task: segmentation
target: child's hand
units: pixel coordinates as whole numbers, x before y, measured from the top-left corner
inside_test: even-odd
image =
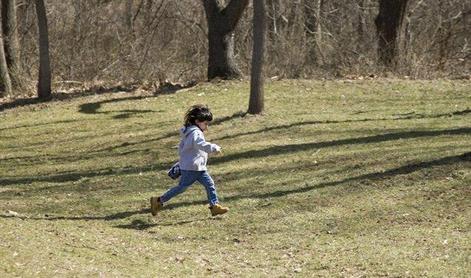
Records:
[[[217,146],[216,151],[217,156],[218,155],[222,155],[222,148],[219,146]]]

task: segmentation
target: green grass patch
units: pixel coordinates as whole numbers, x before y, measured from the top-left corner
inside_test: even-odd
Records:
[[[243,115],[247,107],[249,85],[244,82],[204,84],[173,94],[154,95],[142,92],[101,94],[5,110],[0,115],[0,272],[3,277],[100,276],[157,277],[205,276],[228,277],[300,276],[349,277],[469,277],[471,273],[471,220],[471,94],[469,81],[411,81],[389,80],[365,81],[288,81],[268,82],[265,89],[266,111],[263,116]],[[151,217],[148,202],[149,197],[160,195],[176,183],[166,176],[165,170],[177,159],[178,130],[185,110],[195,103],[207,103],[216,117],[205,137],[223,147],[224,155],[210,158],[209,169],[216,182],[221,202],[230,207],[230,213],[220,217],[210,217],[202,186],[196,184],[183,194],[170,201],[157,217]]]

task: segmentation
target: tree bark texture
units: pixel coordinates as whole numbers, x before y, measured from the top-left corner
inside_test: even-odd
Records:
[[[321,45],[322,37],[322,33],[320,21],[321,19],[321,13],[324,2],[323,0],[304,0],[304,12],[305,32],[310,44],[306,59],[307,64],[323,64],[323,57]]]
[[[400,51],[401,39],[403,39],[402,33],[404,18],[407,8],[408,0],[379,0],[379,13],[375,20],[378,37],[378,52],[380,61],[387,67],[395,67],[397,64]]]
[[[124,16],[127,28],[128,28],[128,31],[131,35],[133,32],[133,0],[127,0],[126,3],[125,14]]]
[[[5,93],[5,95],[10,95],[12,92],[12,86],[10,77],[6,60],[5,53],[4,49],[3,36],[0,35],[0,75],[2,88]],[[4,96],[3,92],[1,90],[0,93],[0,97]]]
[[[264,109],[264,88],[263,67],[266,23],[265,0],[254,0],[253,29],[253,50],[251,74],[251,86],[249,103],[248,114],[261,114]]]
[[[51,98],[51,73],[49,55],[49,49],[48,28],[46,12],[44,0],[35,0],[38,24],[39,36],[39,64],[38,91],[38,97],[43,100],[47,100]]]
[[[208,80],[211,80],[217,77],[224,79],[234,79],[239,78],[241,74],[235,62],[234,53],[234,30],[248,3],[248,0],[231,0],[225,8],[221,0],[203,0],[208,26],[208,41],[209,45],[208,60]]]
[[[6,61],[9,71],[11,78],[12,83],[14,87],[21,87],[21,82],[19,77],[20,71],[20,65],[19,61],[20,57],[20,52],[18,36],[18,28],[16,10],[16,0],[1,0],[1,7],[2,27],[4,50]]]

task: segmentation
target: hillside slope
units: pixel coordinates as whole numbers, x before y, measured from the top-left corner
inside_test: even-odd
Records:
[[[213,276],[219,277],[260,276],[323,276],[470,277],[471,161],[471,99],[469,82],[380,80],[376,81],[288,81],[266,83],[266,113],[262,116],[244,115],[248,99],[248,84],[241,82],[204,84],[172,94],[155,95],[141,92],[113,93],[73,98],[64,101],[13,108],[0,113],[0,273],[2,277],[99,276],[152,277]],[[227,215],[213,218],[208,211],[203,188],[196,184],[183,194],[172,200],[156,218],[149,215],[148,198],[162,193],[174,184],[164,172],[176,159],[177,132],[186,109],[194,103],[207,103],[216,117],[205,137],[223,147],[224,155],[211,157],[209,165],[223,203],[232,209]]]

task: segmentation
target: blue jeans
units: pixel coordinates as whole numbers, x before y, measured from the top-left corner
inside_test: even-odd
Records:
[[[160,197],[160,201],[163,203],[168,201],[172,198],[183,192],[190,186],[197,181],[205,187],[207,195],[208,200],[211,206],[218,203],[218,199],[214,182],[210,175],[209,175],[207,171],[195,171],[181,170],[181,175],[180,180],[178,185],[170,189]]]

